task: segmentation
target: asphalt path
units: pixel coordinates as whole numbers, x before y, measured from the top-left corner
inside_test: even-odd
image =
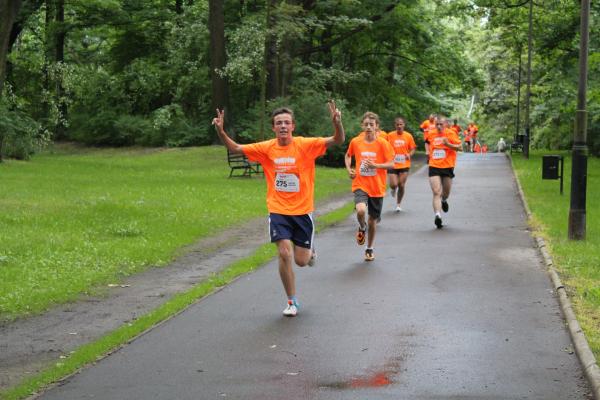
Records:
[[[355,244],[355,216],[317,235],[318,261],[316,267],[296,269],[300,313],[295,319],[282,316],[285,300],[275,260],[199,302],[167,322],[146,333],[127,346],[42,394],[41,399],[147,399],[562,399],[588,399],[589,389],[569,338],[552,285],[529,232],[508,159],[503,154],[460,154],[448,213],[443,215],[444,228],[435,229],[426,167],[409,176],[402,214],[394,214],[390,196],[386,196],[382,221],[378,227],[374,262],[363,262],[364,248]]]

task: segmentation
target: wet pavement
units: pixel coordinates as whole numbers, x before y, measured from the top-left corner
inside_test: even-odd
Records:
[[[448,213],[443,215],[444,229],[435,229],[426,167],[409,176],[402,212],[394,214],[390,196],[385,198],[384,211],[375,242],[375,262],[363,262],[364,248],[354,242],[356,223],[353,216],[317,235],[318,262],[314,268],[296,269],[300,313],[295,319],[282,316],[285,300],[275,261],[208,297],[108,357],[39,396],[46,399],[374,399],[588,399],[589,390],[560,313],[558,302],[529,232],[508,159],[502,154],[461,154],[459,158]]]

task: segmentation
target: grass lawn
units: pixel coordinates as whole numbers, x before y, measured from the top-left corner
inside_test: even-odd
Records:
[[[0,165],[0,244],[0,319],[7,320],[23,315],[41,312],[53,304],[72,300],[82,293],[88,293],[147,267],[167,265],[181,247],[227,227],[258,216],[266,216],[264,179],[227,178],[229,171],[223,146],[184,149],[103,149],[87,150],[59,149],[36,156],[29,162],[8,161]],[[317,168],[315,196],[317,201],[338,193],[350,192],[350,184],[344,169]]]
[[[566,287],[578,318],[595,357],[600,360],[600,208],[600,160],[596,158],[588,158],[586,225],[586,241],[569,241],[568,236],[568,219],[570,204],[571,160],[568,152],[559,153],[565,156],[564,173],[564,195],[559,195],[559,180],[541,180],[542,152],[532,152],[528,161],[519,155],[514,155],[513,164],[526,196],[528,204],[533,215],[531,223],[536,230],[536,234],[542,235],[552,256],[554,263],[563,283]]]

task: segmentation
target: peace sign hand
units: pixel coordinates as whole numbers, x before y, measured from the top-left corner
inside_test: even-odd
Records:
[[[221,132],[223,131],[224,125],[224,110],[219,110],[217,107],[216,111],[217,113],[217,117],[215,117],[212,121],[212,125],[216,125],[214,126]]]
[[[330,114],[334,123],[340,123],[341,121],[341,112],[336,106],[335,101],[332,99],[328,101],[328,106]]]

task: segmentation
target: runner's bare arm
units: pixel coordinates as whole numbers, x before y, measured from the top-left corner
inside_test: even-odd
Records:
[[[356,175],[355,171],[352,167],[352,157],[346,153],[344,159],[346,168],[348,172],[350,178],[353,179],[357,176]]]
[[[331,146],[335,144],[340,144],[344,143],[345,139],[345,134],[341,118],[341,111],[337,108],[334,100],[328,100],[328,108],[331,116],[335,131],[334,135],[330,137],[326,138],[326,145],[327,147]]]
[[[369,159],[365,161],[365,165],[370,168],[390,169],[394,167],[394,160],[392,159],[386,162],[382,163],[376,163]]]
[[[454,150],[461,150],[462,148],[461,144],[456,144],[451,142],[446,138],[444,138],[443,141],[444,145]]]
[[[215,126],[217,133],[224,145],[228,148],[230,152],[239,154],[243,154],[242,146],[237,143],[232,139],[227,134],[224,129],[224,110],[216,109],[217,115],[212,121],[212,124]]]

